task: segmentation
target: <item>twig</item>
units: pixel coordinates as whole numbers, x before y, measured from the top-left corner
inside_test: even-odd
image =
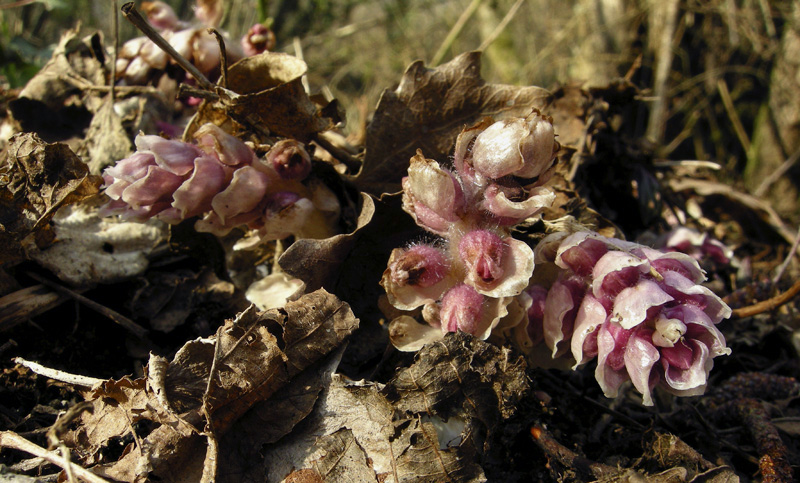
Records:
[[[114,46],[112,54],[111,76],[110,81],[110,98],[112,105],[116,102],[116,92],[115,87],[117,71],[117,61],[119,49],[119,26],[118,17],[117,0],[113,0],[112,7],[112,19],[114,42]]]
[[[221,78],[220,83],[223,88],[227,89],[228,87],[227,77],[228,73],[228,63],[227,52],[224,39],[222,35],[219,31],[214,28],[208,28],[207,32],[215,36],[219,46],[220,52]]]
[[[481,44],[477,49],[482,51],[486,49],[496,40],[513,18],[525,0],[517,0],[501,21],[489,35]]]
[[[657,159],[653,159],[653,167],[677,167],[700,168],[706,168],[714,170],[721,170],[722,168],[719,164],[713,161],[699,160],[677,160]]]
[[[215,87],[195,66],[175,50],[147,21],[135,7],[134,2],[129,2],[124,4],[121,8],[123,15],[143,33],[185,70],[196,79],[199,85],[203,88],[210,91],[214,91]]]
[[[552,435],[541,426],[535,425],[530,428],[530,433],[534,442],[545,454],[549,458],[554,458],[561,464],[577,471],[584,475],[592,475],[595,479],[600,479],[620,473],[617,469],[610,466],[595,462],[577,454],[564,446],[552,437]]]
[[[446,53],[450,48],[455,40],[463,29],[467,21],[470,19],[482,2],[482,0],[473,0],[470,4],[458,19],[431,60],[431,66],[434,67],[440,64]]]
[[[66,383],[71,385],[90,388],[103,382],[103,380],[86,376],[73,374],[55,369],[49,368],[35,362],[26,360],[20,357],[16,357],[12,361],[29,369],[36,374],[58,381]]]
[[[674,179],[669,181],[670,188],[674,191],[692,190],[702,196],[707,196],[713,194],[723,195],[736,202],[756,211],[762,211],[766,216],[766,222],[770,224],[787,243],[793,243],[795,239],[794,232],[788,229],[776,212],[770,205],[759,198],[737,190],[728,185],[711,181],[688,178]]]
[[[25,452],[42,458],[66,470],[67,466],[71,467],[72,471],[80,478],[89,483],[109,483],[108,481],[100,477],[88,470],[67,461],[64,458],[52,451],[49,451],[31,442],[11,431],[2,431],[0,434],[0,447],[10,448]]]
[[[751,143],[736,111],[727,85],[721,77],[717,83],[717,87],[724,105],[726,111],[733,125],[736,134],[743,147],[745,152],[749,152]]]
[[[749,306],[732,310],[732,318],[741,318],[748,317],[772,310],[786,303],[799,293],[800,293],[800,280],[798,280],[786,291],[776,296]]]
[[[324,133],[317,133],[313,135],[313,141],[318,144],[346,166],[351,172],[356,173],[360,170],[362,163],[359,159],[351,155],[345,150],[336,146],[327,139],[324,135]]]
[[[800,244],[800,227],[799,227],[793,244],[791,249],[787,255],[784,261],[779,267],[772,281],[775,285],[781,279],[791,261],[794,257]]]
[[[132,333],[141,339],[146,338],[148,334],[147,330],[121,314],[73,291],[61,285],[46,279],[34,273],[28,273],[27,275],[42,284],[61,294],[66,295],[94,310],[100,313]]]
[[[223,335],[224,327],[217,328],[213,360],[207,380],[207,386],[202,398],[202,411],[206,422],[204,430],[204,434],[208,442],[208,446],[205,457],[201,479],[201,483],[211,483],[216,480],[217,464],[219,451],[218,450],[218,441],[215,434],[213,422],[210,409],[210,395],[213,386],[213,382],[217,375],[219,364],[222,359],[222,348],[221,339]]]
[[[778,179],[782,178],[785,173],[795,165],[800,158],[800,148],[799,148],[774,171],[768,175],[754,191],[753,194],[759,197],[763,196],[767,191]]]

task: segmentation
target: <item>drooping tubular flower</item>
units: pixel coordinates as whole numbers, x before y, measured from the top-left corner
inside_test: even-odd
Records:
[[[679,396],[703,394],[715,356],[731,354],[716,324],[730,316],[731,310],[719,297],[701,284],[706,279],[696,260],[684,253],[656,251],[645,246],[584,231],[569,235],[557,233],[544,239],[537,248],[537,254],[549,259],[562,271],[547,291],[542,318],[532,317],[529,329],[533,338],[543,338],[554,358],[570,352],[577,366],[597,358],[596,379],[607,397],[615,397],[622,383],[628,381],[642,394],[644,405],[652,405],[652,389],[657,386]],[[540,297],[543,288],[535,288]],[[539,326],[542,333],[536,335]]]
[[[112,199],[102,210],[107,214],[118,214],[127,219],[142,221],[152,217],[174,224],[196,216],[202,216],[195,226],[198,231],[224,235],[236,227],[246,225],[255,231],[254,241],[282,239],[290,235],[321,237],[332,235],[331,221],[338,216],[339,206],[334,195],[322,183],[306,179],[311,170],[311,159],[302,144],[293,140],[280,141],[268,152],[265,160],[259,159],[249,147],[213,124],[205,124],[195,132],[196,145],[149,135],[138,135],[135,142],[138,151],[105,170],[106,194]]]
[[[494,122],[488,119],[463,131],[456,141],[453,171],[424,156],[420,150],[411,160],[407,177],[403,178],[403,209],[413,217],[419,226],[442,238],[433,244],[420,244],[394,250],[381,282],[392,305],[400,310],[412,310],[422,306],[426,325],[419,324],[407,316],[396,319],[390,329],[393,343],[402,350],[417,350],[420,340],[429,340],[446,332],[463,331],[485,339],[509,312],[508,306],[528,285],[534,266],[534,253],[527,244],[511,236],[510,227],[523,221],[535,219],[555,200],[555,195],[542,185],[549,175],[558,147],[550,120],[534,109],[528,117]]]

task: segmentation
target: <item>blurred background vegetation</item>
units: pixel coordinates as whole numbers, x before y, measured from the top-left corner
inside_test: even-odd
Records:
[[[712,160],[725,167],[724,175],[755,193],[771,198],[781,214],[796,219],[800,116],[800,2],[772,0],[234,0],[222,2],[226,10],[221,26],[236,40],[255,22],[270,22],[278,40],[278,50],[301,56],[309,65],[308,79],[312,91],[328,88],[347,111],[347,130],[357,131],[363,127],[383,91],[398,82],[406,66],[420,58],[432,67],[468,50],[484,49],[483,77],[490,82],[553,87],[561,83],[579,83],[588,88],[602,86],[623,78],[639,87],[642,104],[640,137],[662,158]],[[81,22],[82,30],[100,29],[111,46],[113,5],[112,0],[20,0],[0,3],[0,81],[6,89],[22,86],[48,58],[62,31]],[[169,0],[182,19],[192,18],[193,0]],[[123,41],[136,35],[135,28],[120,20],[120,36]],[[777,173],[780,179],[763,189],[763,179]]]

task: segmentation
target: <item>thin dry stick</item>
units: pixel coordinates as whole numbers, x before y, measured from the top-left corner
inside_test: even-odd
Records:
[[[439,65],[457,37],[461,32],[467,22],[473,15],[482,2],[482,0],[473,0],[451,29],[431,61],[431,66],[435,66]]]
[[[798,280],[786,291],[776,296],[749,306],[732,310],[732,318],[741,318],[748,317],[772,310],[788,302],[800,292],[800,280]]]
[[[227,89],[228,87],[227,77],[228,73],[228,63],[227,52],[224,39],[222,35],[219,31],[214,28],[208,28],[207,30],[210,34],[214,35],[218,43],[220,51],[221,74],[221,78],[220,82],[222,87]]]
[[[724,105],[726,112],[732,123],[736,134],[746,153],[750,150],[751,142],[734,107],[730,92],[724,80],[720,78],[717,83],[717,87]]]
[[[219,327],[216,333],[215,349],[211,367],[208,376],[206,389],[202,398],[202,411],[206,421],[204,432],[208,443],[208,447],[206,452],[201,479],[201,483],[210,483],[216,480],[218,453],[218,441],[215,434],[213,422],[210,409],[209,398],[222,356],[221,338],[225,327]]]
[[[795,152],[774,171],[762,181],[762,182],[756,189],[753,194],[760,197],[766,194],[767,190],[790,169],[800,160],[800,147]]]
[[[198,69],[174,49],[147,21],[135,7],[134,2],[129,2],[120,7],[124,16],[160,48],[171,57],[186,71],[195,78],[199,85],[203,88],[210,91],[215,91],[215,86]]]
[[[517,0],[494,30],[490,34],[481,44],[478,49],[482,51],[486,49],[496,40],[513,18],[525,0]]]
[[[773,283],[777,283],[782,277],[785,271],[793,258],[797,252],[798,246],[800,246],[800,228],[799,226],[793,245],[786,258],[776,272],[776,273],[772,280]]]
[[[103,382],[103,380],[86,376],[73,374],[43,366],[35,362],[26,360],[20,357],[13,358],[14,363],[24,366],[36,374],[58,381],[66,383],[71,385],[90,388],[98,384]]]
[[[112,20],[114,40],[114,47],[112,55],[111,75],[110,82],[110,97],[112,105],[116,102],[116,93],[115,86],[117,71],[117,61],[119,49],[119,26],[118,19],[117,0],[113,0],[112,7]]]
[[[148,334],[147,330],[121,314],[73,291],[61,285],[46,279],[34,273],[27,273],[31,278],[59,293],[66,295],[94,310],[100,313],[132,333],[141,339],[145,339]]]
[[[108,481],[81,467],[65,460],[64,458],[52,451],[49,451],[27,440],[16,433],[9,431],[2,431],[0,434],[0,447],[15,449],[21,451],[34,455],[41,458],[66,470],[66,466],[70,466],[75,475],[87,482],[92,483],[109,483]]]

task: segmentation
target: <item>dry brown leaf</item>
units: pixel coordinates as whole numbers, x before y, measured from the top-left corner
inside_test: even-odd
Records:
[[[550,93],[542,88],[487,84],[480,76],[480,52],[467,52],[434,69],[426,68],[421,60],[408,66],[398,87],[392,90],[387,89],[382,95],[373,118],[367,129],[366,149],[363,167],[355,181],[360,190],[375,194],[397,192],[400,187],[400,180],[406,173],[409,161],[417,149],[422,149],[425,156],[443,162],[449,159],[457,136],[464,127],[471,125],[487,116],[497,119],[526,115],[534,108],[544,109],[550,101]]]
[[[463,333],[448,333],[443,339],[423,347],[417,354],[413,365],[400,371],[386,386],[383,392],[398,410],[414,413],[425,413],[445,417],[458,416],[468,419],[479,419],[490,432],[496,424],[512,416],[516,411],[520,401],[530,393],[530,384],[525,372],[526,364],[522,356],[514,357],[509,348],[501,348]]]
[[[60,207],[83,200],[98,193],[103,178],[90,175],[87,167],[66,145],[57,143],[49,144],[42,141],[36,134],[23,133],[12,136],[7,149],[7,157],[0,168],[0,175],[5,181],[0,187],[0,210],[3,214],[0,220],[0,264],[21,259],[20,241],[32,233],[42,231]],[[50,240],[41,237],[35,240],[40,247],[48,246]]]
[[[211,414],[214,433],[218,439],[243,415],[260,401],[266,400],[304,370],[336,349],[358,327],[358,322],[346,304],[321,289],[288,303],[285,308],[258,314],[252,307],[219,329],[217,339],[200,339],[187,343],[167,366],[159,358],[151,359],[148,379],[133,381],[130,392],[104,390],[93,394],[94,413],[83,420],[69,437],[70,445],[91,457],[112,437],[122,437],[130,432],[129,422],[147,420],[160,424],[148,434],[140,437],[141,446],[131,447],[116,463],[103,468],[104,475],[125,481],[137,481],[142,478],[157,478],[161,481],[196,481],[203,464],[205,439],[198,434],[204,429],[204,413]],[[99,424],[107,418],[115,420],[113,426]],[[99,425],[105,429],[101,433],[93,429]],[[142,468],[148,468],[149,475],[140,473]],[[111,380],[112,387],[119,385]]]
[[[119,116],[115,113],[115,108],[108,97],[100,108],[95,112],[84,139],[83,147],[88,155],[86,159],[92,174],[101,174],[103,169],[114,164],[119,160],[126,158],[133,152],[133,146]],[[84,153],[79,150],[83,156]]]
[[[373,478],[385,482],[414,481],[486,481],[483,472],[475,460],[475,453],[469,443],[442,449],[435,429],[431,423],[422,421],[416,416],[395,418],[395,408],[380,394],[378,385],[364,381],[356,382],[334,374],[330,384],[322,394],[314,410],[304,423],[301,430],[296,430],[279,441],[264,448],[267,481],[295,481],[294,470],[314,470],[308,474],[318,476],[323,481],[340,481],[336,476],[341,469],[348,468],[364,476],[360,481],[369,481]],[[338,463],[336,458],[350,458],[348,462]],[[361,458],[361,451],[366,455],[366,465]]]
[[[204,102],[184,133],[184,140],[188,140],[199,126],[209,122],[222,126],[230,122],[231,118],[250,127],[261,129],[265,128],[274,135],[307,141],[316,133],[332,128],[334,124],[332,119],[323,115],[305,92],[301,80],[307,69],[305,62],[293,56],[283,53],[266,52],[243,59],[231,66],[228,72],[228,88],[240,96],[225,102]]]

